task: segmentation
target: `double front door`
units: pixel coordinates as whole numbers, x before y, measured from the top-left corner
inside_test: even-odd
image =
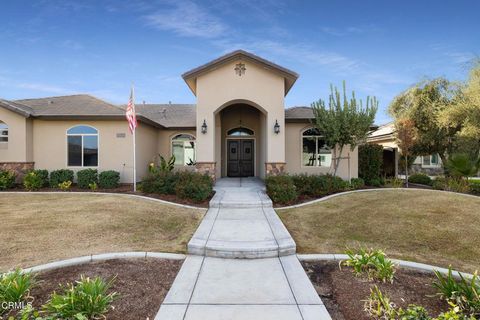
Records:
[[[254,139],[227,139],[227,177],[245,177],[254,176]]]

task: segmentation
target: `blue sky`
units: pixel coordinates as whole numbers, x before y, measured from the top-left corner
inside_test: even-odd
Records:
[[[245,49],[299,73],[300,77],[286,99],[286,106],[307,105],[316,100],[328,97],[330,82],[338,86],[345,79],[349,89],[355,89],[358,98],[373,94],[381,101],[376,123],[388,122],[386,108],[394,96],[418,81],[443,75],[453,80],[466,79],[470,60],[480,55],[480,0],[435,1],[298,1],[276,0],[130,1],[2,0],[0,6],[0,98],[11,99],[52,96],[79,93],[89,93],[114,103],[127,103],[130,84],[135,82],[137,102],[144,100],[148,103],[195,103],[195,98],[179,76],[184,72],[228,52],[238,49]]]

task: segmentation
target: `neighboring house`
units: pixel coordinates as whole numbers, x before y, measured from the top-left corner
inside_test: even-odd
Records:
[[[384,171],[387,176],[394,176],[404,172],[404,168],[399,168],[398,163],[399,165],[400,151],[396,142],[395,127],[393,122],[388,123],[380,126],[375,130],[370,133],[367,142],[382,145],[384,149]],[[441,160],[437,153],[433,155],[417,156],[410,170],[410,173],[425,173],[431,175],[438,175],[443,173],[443,168]]]
[[[197,105],[177,104],[136,104],[139,127],[137,129],[137,178],[141,179],[147,172],[148,165],[158,154],[168,157],[175,155],[177,168],[191,167],[200,172],[216,177],[236,177],[277,175],[284,172],[318,174],[332,172],[332,151],[325,147],[325,140],[312,125],[313,113],[310,107],[297,107],[285,109],[284,98],[298,78],[296,73],[245,51],[238,50],[228,54],[183,74],[183,78],[197,99]],[[54,170],[64,168],[76,170],[83,168],[96,168],[100,171],[115,170],[121,172],[121,182],[133,182],[133,145],[122,107],[113,105],[88,95],[73,95],[69,96],[11,101],[0,100],[0,167],[23,172],[31,168]],[[346,179],[358,176],[358,151],[346,148],[337,174]]]

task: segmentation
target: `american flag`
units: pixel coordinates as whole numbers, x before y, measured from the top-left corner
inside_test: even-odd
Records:
[[[126,110],[126,116],[128,123],[130,131],[133,134],[137,126],[137,122],[136,117],[134,99],[134,90],[132,86],[131,91],[130,97]]]

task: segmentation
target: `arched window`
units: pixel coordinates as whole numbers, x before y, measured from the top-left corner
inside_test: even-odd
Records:
[[[196,147],[195,136],[188,134],[180,134],[172,137],[172,153],[175,157],[175,165],[183,166],[188,165],[188,166],[196,164]]]
[[[332,160],[332,153],[330,148],[326,146],[326,143],[324,138],[321,134],[318,129],[314,128],[306,129],[302,134],[302,166],[326,167],[330,167]]]
[[[8,143],[8,128],[7,124],[1,121],[0,122],[0,143]]]
[[[254,131],[250,129],[242,127],[236,127],[238,128],[234,128],[227,131],[227,135],[230,136],[252,136],[254,135]]]
[[[80,125],[71,128],[67,130],[67,142],[68,146],[67,165],[73,167],[94,167],[98,166],[98,130],[90,126]]]

